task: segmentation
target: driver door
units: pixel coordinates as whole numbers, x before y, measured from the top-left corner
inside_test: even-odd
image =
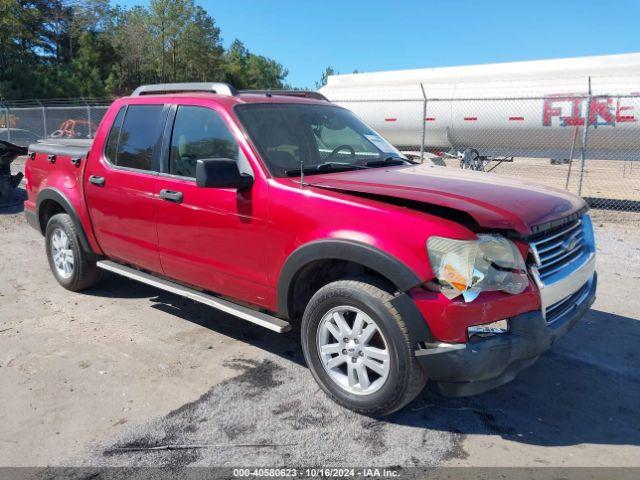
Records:
[[[197,160],[207,158],[229,158],[236,161],[241,172],[254,175],[238,140],[222,115],[208,105],[179,105],[176,109],[169,142],[157,184],[158,193],[163,200],[157,208],[157,226],[161,266],[166,276],[191,285],[258,305],[264,304],[267,295],[265,283],[265,236],[268,195],[266,182],[256,180],[251,189],[244,191],[228,188],[198,188],[195,180]]]

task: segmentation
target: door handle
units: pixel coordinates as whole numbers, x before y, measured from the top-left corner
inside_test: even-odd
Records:
[[[181,203],[183,199],[183,195],[182,192],[174,191],[166,189],[162,189],[160,192],[160,198],[164,199],[164,200],[176,203]]]
[[[100,187],[104,186],[105,182],[105,181],[104,177],[94,175],[90,175],[89,177],[89,181],[90,183]]]

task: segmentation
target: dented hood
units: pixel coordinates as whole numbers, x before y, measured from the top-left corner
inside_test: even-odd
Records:
[[[514,230],[526,236],[537,230],[532,228],[576,213],[586,208],[584,200],[568,192],[513,178],[479,172],[427,165],[403,167],[376,168],[309,176],[304,179],[306,183],[313,186],[345,192],[397,198],[453,209],[468,213],[481,227]]]

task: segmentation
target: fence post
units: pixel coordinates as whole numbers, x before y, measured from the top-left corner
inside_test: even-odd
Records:
[[[43,103],[39,101],[41,100],[36,99],[36,102],[40,105],[42,110],[43,128],[43,138],[47,138],[47,123],[46,112],[46,108]]]
[[[568,170],[566,178],[565,186],[565,190],[569,190],[569,184],[571,173],[574,154],[578,131],[578,126],[574,127],[574,131],[572,139],[572,143],[570,151]]]
[[[587,135],[590,118],[590,110],[592,97],[591,82],[591,78],[589,75],[588,80],[588,92],[586,112],[585,121],[583,132],[582,142],[581,149],[581,157],[580,172],[578,188],[578,195],[582,197],[582,192],[584,172],[586,156],[587,142]]]
[[[427,99],[423,84],[424,83],[420,83],[420,85],[423,97],[423,101],[422,122],[422,134],[421,143],[420,156],[421,162],[424,162],[425,145],[426,139],[426,121],[427,103]]]
[[[82,101],[85,103],[87,111],[88,129],[90,139],[91,138],[93,134],[92,135],[91,115],[91,108],[84,98],[82,98]]]
[[[8,105],[5,105],[6,122],[7,134],[7,141],[11,143],[11,127],[10,110]]]

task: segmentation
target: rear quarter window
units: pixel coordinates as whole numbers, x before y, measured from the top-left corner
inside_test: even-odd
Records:
[[[122,125],[122,121],[124,117],[126,111],[126,107],[121,107],[116,116],[111,128],[109,135],[107,139],[105,150],[105,157],[114,165],[116,161],[116,156],[119,133]]]

